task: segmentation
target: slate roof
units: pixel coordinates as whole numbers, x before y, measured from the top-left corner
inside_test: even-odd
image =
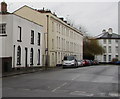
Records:
[[[115,33],[110,34],[107,32],[105,33],[103,33],[97,36],[96,38],[99,39],[120,39],[120,35],[119,35]]]

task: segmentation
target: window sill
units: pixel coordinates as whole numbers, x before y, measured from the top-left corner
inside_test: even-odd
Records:
[[[30,64],[30,66],[34,65],[35,64]]]
[[[18,64],[16,65],[20,65],[22,64]]]
[[[8,36],[5,34],[0,34],[0,36]]]
[[[17,40],[18,42],[22,42],[22,40]]]

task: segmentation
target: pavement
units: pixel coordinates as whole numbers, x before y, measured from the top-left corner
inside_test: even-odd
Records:
[[[40,68],[42,67],[38,68],[34,68],[28,69],[24,70],[26,69],[20,70],[15,70],[8,72],[2,73],[2,76],[0,76],[1,77],[5,77],[17,75],[25,74],[37,72],[43,71],[47,71],[59,69],[62,67],[47,67],[47,69],[44,67]]]

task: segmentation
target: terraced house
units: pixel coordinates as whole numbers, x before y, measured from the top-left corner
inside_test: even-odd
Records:
[[[45,46],[42,46],[43,42],[44,42],[42,38],[43,38],[43,26],[29,20],[24,18],[17,15],[12,14],[8,12],[7,11],[7,4],[4,2],[2,2],[1,5],[1,11],[0,16],[1,20],[0,21],[0,54],[0,60],[2,60],[2,64],[3,72],[6,72],[13,68],[19,68],[36,67],[36,66],[38,67],[42,66],[42,48]]]
[[[68,55],[75,55],[80,59],[84,58],[83,57],[83,35],[80,31],[69,24],[62,18],[57,17],[57,15],[49,10],[45,10],[44,8],[41,10],[37,10],[32,8],[25,5],[14,12],[14,14],[18,15],[23,17],[40,25],[43,25],[44,29],[43,30],[45,39],[45,43],[44,56],[43,55],[45,62],[44,60],[44,64],[47,64],[49,66],[53,66],[60,65],[62,62],[63,56]]]

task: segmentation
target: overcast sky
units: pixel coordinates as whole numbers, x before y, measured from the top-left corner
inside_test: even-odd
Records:
[[[7,2],[8,6],[8,11],[11,12],[12,12],[25,5],[27,5],[33,8],[38,9],[42,9],[44,7],[45,9],[49,9],[57,14],[57,16],[62,17],[66,19],[71,20],[71,22],[78,26],[82,26],[83,27],[87,30],[87,34],[92,35],[90,36],[95,36],[100,34],[103,29],[113,28],[113,32],[116,33],[118,33],[118,0],[101,0],[101,2],[98,2],[98,0],[84,0],[84,2],[81,1],[83,0],[71,0],[67,1],[63,0],[57,0],[57,2],[53,0],[20,0],[20,2],[16,2],[16,0],[2,0],[6,2]]]

